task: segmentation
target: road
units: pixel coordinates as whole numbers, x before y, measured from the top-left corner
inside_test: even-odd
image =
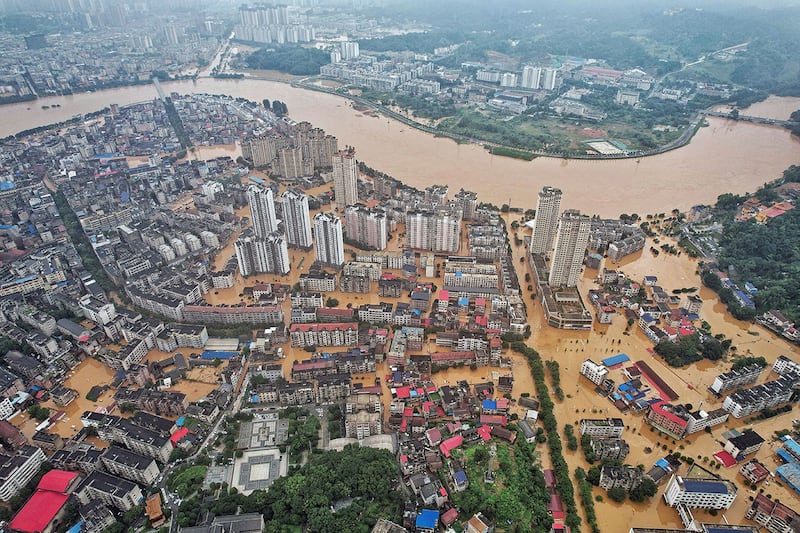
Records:
[[[197,448],[197,452],[186,458],[167,465],[162,472],[161,480],[157,486],[162,492],[162,498],[165,498],[164,504],[168,506],[171,512],[170,523],[170,533],[177,533],[179,527],[176,519],[179,507],[173,495],[168,492],[166,486],[167,480],[172,471],[185,463],[189,463],[193,462],[218,434],[220,426],[228,415],[239,412],[249,383],[249,375],[247,371],[249,364],[245,356],[243,357],[241,371],[238,378],[236,387],[234,389],[234,398],[226,409],[221,412],[215,423],[202,443]]]

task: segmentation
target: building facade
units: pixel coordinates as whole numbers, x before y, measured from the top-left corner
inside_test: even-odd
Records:
[[[272,190],[259,185],[251,184],[247,190],[247,197],[251,213],[251,222],[254,234],[258,237],[265,237],[278,230],[277,218],[275,212],[274,199]]]
[[[337,267],[341,267],[344,263],[344,249],[342,224],[340,218],[330,211],[329,213],[318,213],[314,218],[314,229],[316,256],[317,261],[326,265]]]
[[[559,221],[554,250],[549,272],[548,283],[551,287],[576,287],[580,273],[591,227],[591,218],[574,210],[569,210],[564,212]]]
[[[308,201],[308,196],[298,191],[290,189],[282,193],[283,222],[285,230],[287,245],[304,249],[310,249],[312,245],[312,232]]]
[[[355,150],[351,148],[350,149],[337,152],[332,158],[334,189],[335,198],[337,205],[341,208],[358,203],[358,166],[355,157]]]
[[[536,214],[533,225],[533,230],[530,249],[530,253],[544,255],[549,253],[552,248],[558,222],[558,215],[560,210],[562,195],[562,190],[551,187],[544,187],[539,193],[537,205]]]

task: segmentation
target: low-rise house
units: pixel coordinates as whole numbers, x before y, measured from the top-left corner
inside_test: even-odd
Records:
[[[724,447],[724,450],[729,453],[735,458],[752,454],[758,451],[765,441],[766,440],[754,431],[747,431],[739,435],[729,438]]]
[[[759,483],[768,477],[770,474],[769,470],[762,464],[757,459],[753,458],[742,465],[739,471],[745,479],[749,481],[751,484],[755,484]]]

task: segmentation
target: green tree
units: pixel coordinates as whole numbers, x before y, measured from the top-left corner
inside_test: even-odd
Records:
[[[630,500],[636,502],[641,502],[652,497],[656,494],[658,489],[655,483],[649,478],[645,477],[638,485],[629,492]]]
[[[625,490],[621,487],[615,487],[608,491],[608,496],[614,501],[618,503],[625,501],[627,494]]]

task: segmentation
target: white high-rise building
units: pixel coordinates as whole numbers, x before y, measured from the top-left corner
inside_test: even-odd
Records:
[[[576,287],[587,245],[591,228],[591,218],[574,210],[566,210],[559,221],[557,235],[549,274],[548,283],[551,287]]]
[[[341,208],[358,203],[358,171],[357,162],[355,158],[355,150],[351,149],[340,151],[333,155],[332,160],[335,202]]]
[[[201,239],[204,245],[213,248],[219,248],[220,244],[217,235],[209,231],[205,230],[200,233]]]
[[[362,204],[357,204],[352,206],[348,206],[345,211],[345,232],[348,238],[376,250],[382,250],[386,248],[388,239],[387,220],[386,215],[383,209],[379,208],[370,209]]]
[[[418,249],[453,253],[458,252],[460,244],[461,226],[461,211],[451,212],[444,210],[438,211],[422,210],[412,210],[407,212],[406,221],[406,234],[408,247]]]
[[[305,249],[310,249],[312,245],[312,233],[308,202],[308,196],[298,191],[290,189],[286,191],[281,195],[283,212],[283,220],[285,228],[286,238],[288,245]]]
[[[264,273],[288,274],[290,270],[290,262],[286,240],[282,234],[276,232],[263,237],[254,236],[248,232],[248,234],[239,238],[234,244],[235,251],[240,272],[242,276]]]
[[[534,221],[530,250],[532,254],[546,255],[552,249],[553,241],[557,227],[562,195],[562,190],[547,186],[539,193],[536,214]]]
[[[507,73],[509,72],[501,74],[500,85],[503,87],[516,87],[517,83],[517,75],[514,73]]]
[[[258,237],[264,237],[277,231],[278,227],[278,223],[275,212],[274,200],[272,190],[268,188],[253,184],[248,187],[247,192],[247,197],[251,212],[251,221],[254,233]]]
[[[557,73],[556,69],[550,68],[543,68],[541,76],[541,82],[540,84],[541,88],[546,90],[551,91],[555,89],[557,79],[556,74]]]
[[[542,69],[540,67],[524,66],[522,73],[522,78],[521,87],[531,89],[540,89],[540,81],[541,73]]]
[[[344,264],[343,228],[340,218],[330,211],[329,213],[318,213],[314,218],[314,235],[317,261],[329,265],[338,267]]]
[[[178,257],[185,255],[188,251],[186,245],[182,239],[176,237],[170,240],[170,245],[173,249],[175,253]]]
[[[341,59],[346,60],[358,58],[360,54],[359,43],[355,41],[346,41],[341,43]]]

